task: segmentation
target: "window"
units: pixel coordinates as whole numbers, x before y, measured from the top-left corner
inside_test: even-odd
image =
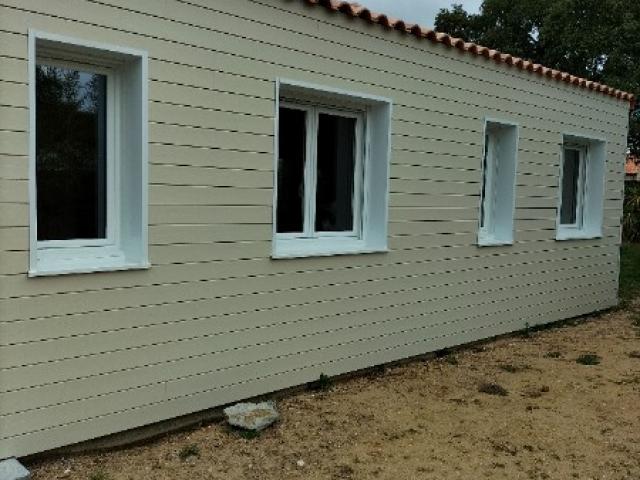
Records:
[[[102,46],[38,32],[30,32],[31,146],[30,200],[31,220],[31,235],[30,276],[147,267],[146,229],[146,158],[147,154],[146,113],[146,54],[116,47]]]
[[[584,189],[586,153],[586,148],[582,147],[567,147],[564,148],[561,194],[560,224],[564,226],[570,226],[576,228],[580,228],[582,224],[583,216],[582,204],[584,195]]]
[[[485,123],[485,134],[482,177],[478,242],[480,246],[513,244],[513,234],[515,199],[515,182],[516,178],[518,130],[516,125],[488,119]]]
[[[387,215],[390,103],[385,99],[326,89],[280,80],[277,113],[276,198],[274,205],[274,258],[382,251],[386,249],[386,221]]]
[[[565,135],[563,139],[563,145],[561,158],[560,193],[557,222],[557,233],[556,238],[560,240],[582,238],[592,238],[601,236],[602,215],[603,211],[605,147],[605,141],[572,135]]]
[[[113,152],[113,126],[106,124],[113,119],[113,92],[107,93],[107,84],[112,91],[113,78],[110,74],[79,70],[83,67],[67,68],[44,60],[36,65],[36,163],[37,237],[38,242],[80,239],[101,241],[112,235],[113,222],[107,219],[108,208],[106,199],[113,197],[113,162],[107,162],[107,154]],[[107,97],[112,105],[107,106]]]
[[[362,116],[357,113],[283,104],[279,108],[279,142],[278,185],[277,232],[291,234],[305,238],[319,237],[330,232],[354,236],[359,236],[359,216],[362,197]]]

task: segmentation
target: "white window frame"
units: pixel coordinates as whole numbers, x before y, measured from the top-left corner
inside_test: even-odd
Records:
[[[602,231],[606,169],[606,147],[608,142],[604,139],[586,134],[574,133],[561,133],[561,148],[559,156],[559,167],[558,192],[556,214],[556,241],[568,240],[593,239],[602,237]],[[561,224],[562,195],[565,152],[568,148],[580,151],[579,164],[578,187],[576,202],[576,222],[572,224]]]
[[[387,236],[389,169],[391,145],[390,135],[391,101],[386,98],[286,79],[276,79],[274,158],[273,243],[272,258],[276,259],[381,252],[387,251]],[[352,203],[354,226],[352,231],[327,232],[315,231],[316,181],[317,167],[316,160],[317,124],[320,113],[356,118],[354,192]],[[304,223],[302,232],[277,233],[279,114],[280,107],[306,111],[306,158],[304,174],[305,195],[304,200]],[[286,96],[281,99],[281,92],[286,92]]]
[[[483,131],[482,170],[477,239],[478,246],[499,246],[512,245],[514,241],[514,218],[516,198],[516,187],[519,137],[519,125],[514,122],[491,118],[485,118]],[[493,129],[506,129],[509,133],[502,136],[513,135],[512,145],[503,145],[503,148],[510,147],[509,151],[505,150],[499,151]],[[497,201],[499,196],[504,197],[505,205],[498,211]]]
[[[149,268],[147,243],[148,213],[147,169],[148,145],[147,83],[148,57],[144,51],[110,45],[29,29],[29,108],[30,137],[29,142],[30,264],[28,273],[29,277]],[[36,142],[36,66],[42,64],[106,75],[107,80],[106,159],[106,235],[104,239],[38,240],[37,229]],[[140,180],[139,189],[128,193],[129,202],[121,202],[123,193],[120,178],[129,174],[129,170]],[[124,109],[135,113],[134,118],[123,119]],[[134,111],[130,103],[140,107]],[[122,170],[126,160],[128,171]]]

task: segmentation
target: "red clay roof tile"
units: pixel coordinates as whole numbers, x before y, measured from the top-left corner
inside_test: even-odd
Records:
[[[457,48],[470,53],[494,59],[497,63],[503,63],[553,79],[596,91],[630,102],[632,108],[636,102],[633,94],[625,92],[591,81],[533,63],[527,60],[471,43],[444,33],[435,31],[416,24],[409,24],[402,20],[392,18],[384,14],[373,12],[358,3],[336,0],[302,0],[308,4],[322,6],[330,10],[342,13],[352,17],[361,18],[369,22],[379,24],[385,27],[394,29],[411,34],[419,38],[425,38],[434,42]]]

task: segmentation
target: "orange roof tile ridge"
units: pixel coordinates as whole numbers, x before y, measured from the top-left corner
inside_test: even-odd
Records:
[[[361,18],[371,23],[379,24],[386,28],[394,29],[414,36],[418,38],[424,38],[436,43],[441,43],[447,46],[456,48],[462,51],[492,59],[498,63],[502,63],[552,79],[574,85],[582,88],[599,92],[629,102],[632,109],[635,104],[635,96],[631,93],[622,91],[603,84],[572,75],[568,73],[546,67],[521,58],[451,36],[445,33],[390,17],[385,14],[372,11],[359,3],[336,0],[302,0],[309,5],[322,6],[332,11],[339,12],[354,18]]]

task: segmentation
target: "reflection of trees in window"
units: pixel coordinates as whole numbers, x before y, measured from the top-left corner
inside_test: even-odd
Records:
[[[42,65],[36,67],[36,161],[38,240],[57,240],[91,238],[104,238],[106,234],[106,76],[64,68]]]

